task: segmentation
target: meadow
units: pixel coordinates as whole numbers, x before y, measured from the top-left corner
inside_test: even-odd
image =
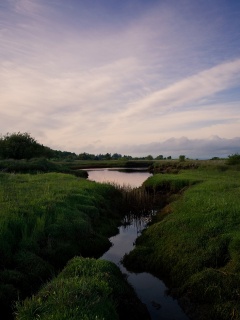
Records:
[[[209,161],[194,169],[182,170],[175,174],[171,173],[161,174],[156,174],[143,183],[148,192],[165,194],[168,198],[168,203],[156,216],[153,222],[137,240],[137,246],[132,252],[124,257],[124,264],[132,271],[147,271],[165,279],[171,288],[170,293],[177,297],[188,314],[194,319],[216,319],[221,320],[240,319],[240,196],[240,166],[229,166],[224,164],[212,165]]]
[[[61,163],[40,159],[27,161],[4,160],[0,164],[8,173],[0,172],[0,205],[1,209],[0,222],[0,301],[1,313],[9,320],[14,309],[16,320],[40,319],[49,320],[72,319],[125,319],[127,314],[132,319],[149,319],[146,311],[116,266],[109,262],[94,259],[101,256],[111,245],[108,238],[117,232],[117,227],[127,210],[135,214],[143,209],[151,211],[153,202],[164,196],[165,207],[158,212],[149,226],[137,240],[137,245],[133,251],[124,257],[124,263],[127,268],[134,271],[146,271],[165,279],[170,289],[170,293],[178,299],[187,313],[194,319],[201,320],[240,320],[239,290],[240,286],[240,170],[239,165],[232,166],[221,160],[213,161],[153,161],[149,170],[156,173],[144,182],[142,189],[129,190],[118,186],[87,181],[81,177],[85,173],[68,174],[75,168],[83,167],[90,163],[73,162]],[[108,163],[97,163],[101,166],[108,166]],[[128,167],[137,165],[131,162]]]
[[[85,257],[98,257],[111,246],[108,237],[116,233],[121,219],[121,193],[115,188],[107,184],[99,184],[71,175],[60,173],[28,174],[16,174],[0,173],[0,206],[1,210],[0,219],[0,301],[1,313],[10,312],[10,307],[15,300],[22,299],[28,295],[33,293],[46,281],[50,279],[60,271],[70,259],[77,255]]]

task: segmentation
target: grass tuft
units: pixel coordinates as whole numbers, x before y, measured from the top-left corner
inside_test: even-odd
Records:
[[[27,299],[21,303],[17,303],[16,320],[31,320],[38,319],[47,320],[51,319],[58,320],[73,320],[84,319],[89,320],[93,319],[110,320],[124,319],[130,315],[131,319],[149,319],[146,309],[142,307],[139,301],[134,294],[132,289],[127,283],[124,277],[117,266],[109,261],[76,257],[72,259],[58,276],[42,288],[37,295]]]

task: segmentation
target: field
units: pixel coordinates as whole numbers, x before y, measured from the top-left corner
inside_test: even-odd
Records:
[[[45,281],[50,279],[64,267],[68,260],[77,255],[92,257],[98,257],[110,247],[109,236],[117,232],[117,226],[120,222],[121,216],[121,194],[112,186],[105,184],[99,184],[71,175],[59,173],[51,173],[31,175],[27,174],[14,174],[0,173],[0,259],[1,263],[0,274],[0,303],[2,315],[11,306],[12,302],[36,291]]]
[[[179,298],[186,311],[195,319],[240,319],[240,189],[240,174],[239,167],[229,167],[224,165],[216,166],[206,164],[196,169],[183,170],[176,174],[157,174],[149,178],[144,184],[148,191],[154,193],[162,193],[168,195],[169,203],[165,208],[158,213],[153,224],[138,238],[136,248],[129,255],[125,256],[124,262],[127,267],[135,271],[148,271],[165,278],[172,289],[171,293]]]
[[[156,161],[151,163],[151,170],[156,173],[145,182],[142,190],[131,192],[112,185],[94,183],[81,178],[82,173],[77,174],[70,171],[79,167],[82,162],[54,163],[42,159],[35,161],[8,161],[16,172],[28,172],[32,174],[0,173],[0,262],[0,300],[1,314],[8,320],[17,301],[16,320],[45,319],[124,319],[128,311],[132,319],[148,319],[146,311],[136,297],[117,267],[110,262],[95,260],[111,245],[108,238],[115,233],[129,201],[140,213],[142,206],[147,208],[154,198],[165,196],[166,206],[158,212],[151,224],[137,240],[137,246],[130,254],[124,257],[124,262],[128,269],[135,271],[147,271],[166,280],[171,294],[178,298],[186,312],[195,320],[240,320],[240,169],[238,165],[230,166],[221,160],[213,161]],[[99,166],[110,166],[105,162]],[[139,166],[132,162],[128,166]],[[89,161],[80,167],[89,165]]]

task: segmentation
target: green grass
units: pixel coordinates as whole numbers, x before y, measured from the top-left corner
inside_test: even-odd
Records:
[[[231,168],[231,161],[228,161],[228,159],[224,159],[204,160],[196,160],[186,159],[185,161],[173,160],[154,160],[150,168],[150,171],[154,173],[172,173],[176,174],[182,170],[201,169],[205,170],[207,169],[221,171],[225,171],[231,169],[236,171],[240,171],[240,165],[236,163],[234,167],[235,168]]]
[[[166,276],[170,283],[180,297],[186,297],[195,304],[198,313],[203,315],[199,319],[240,319],[240,302],[239,298],[240,290],[240,172],[233,170],[220,170],[215,167],[211,169],[206,167],[193,170],[183,171],[177,175],[159,174],[149,178],[145,184],[147,188],[160,192],[181,193],[155,219],[156,223],[150,226],[137,241],[137,247],[124,260],[126,265],[132,269],[140,271],[148,270],[157,275]]]
[[[67,267],[59,274],[59,276],[45,286],[37,295],[25,300],[23,304],[18,304],[18,310],[16,319],[22,320],[46,319],[104,319],[118,319],[115,302],[112,297],[114,286],[117,282],[116,277],[120,277],[118,270],[115,266],[107,262],[98,260],[90,259],[76,258],[69,262]]]
[[[87,178],[87,176],[88,176],[86,171],[78,170],[78,171],[70,169],[66,163],[59,163],[52,161],[50,161],[44,158],[33,158],[35,159],[27,160],[15,160],[11,159],[7,160],[0,160],[0,171],[4,172],[13,173],[29,173],[33,174],[40,173],[55,172],[71,174],[75,175],[79,177]]]
[[[148,168],[152,163],[153,165],[154,161],[148,160],[74,160],[76,161],[68,162],[60,162],[71,169],[75,169],[98,168],[125,168],[123,167],[130,168],[139,168],[143,167]]]
[[[133,319],[148,319],[148,315],[136,297],[133,290],[128,284],[117,266],[111,262],[86,258],[74,257],[67,265],[59,275],[40,290],[37,295],[27,299],[23,302],[17,303],[16,320],[32,320],[36,319],[49,320],[74,320],[83,319],[88,320],[95,319],[108,320],[125,319],[130,316]]]
[[[100,184],[70,175],[58,173],[36,174],[2,174],[0,176],[0,277],[0,301],[1,311],[19,297],[23,297],[37,289],[45,281],[50,278],[65,265],[67,261],[76,255],[95,257],[99,256],[111,245],[108,237],[117,232],[117,226],[120,221],[121,196],[119,191],[112,186],[105,184]]]

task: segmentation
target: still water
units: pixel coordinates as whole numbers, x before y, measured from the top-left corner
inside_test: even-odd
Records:
[[[98,169],[87,169],[88,175],[89,175],[88,179],[91,180],[99,182],[106,182],[115,183],[119,185],[124,185],[134,187],[139,187],[146,179],[152,175],[148,172],[147,172],[145,168],[141,169],[141,168],[136,169],[118,168],[120,169],[114,168],[102,168]]]
[[[128,281],[134,288],[138,296],[143,303],[145,303],[151,316],[151,319],[158,320],[187,320],[189,319],[183,312],[179,306],[177,300],[175,300],[170,296],[166,294],[167,288],[164,283],[164,282],[148,273],[134,273],[130,272],[122,265],[121,260],[125,253],[130,252],[134,247],[135,240],[146,226],[149,221],[149,217],[142,217],[140,220],[132,219],[129,225],[119,227],[119,232],[117,235],[110,238],[112,244],[111,248],[100,258],[114,262],[120,268],[123,273],[127,275]],[[88,179],[99,182],[111,182],[123,185],[129,185],[133,187],[139,187],[151,174],[143,171],[129,172],[122,172],[110,169],[91,169],[87,170],[89,175]]]

